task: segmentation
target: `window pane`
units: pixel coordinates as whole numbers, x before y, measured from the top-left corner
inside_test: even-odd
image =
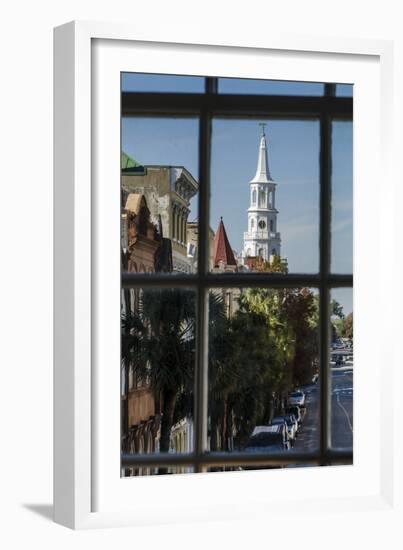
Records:
[[[354,364],[353,357],[353,293],[351,288],[345,289],[334,289],[331,294],[332,301],[331,314],[332,335],[330,362],[331,378],[331,443],[333,448],[352,450],[353,446],[353,369]]]
[[[319,251],[319,123],[315,121],[287,121],[269,120],[262,123],[252,120],[227,120],[215,119],[213,123],[210,220],[211,232],[210,269],[216,272],[237,271],[281,271],[313,273],[318,271]]]
[[[186,453],[193,451],[193,399],[195,340],[195,292],[187,289],[145,289],[132,288],[121,290],[121,418],[122,453]]]
[[[123,92],[150,92],[193,93],[203,93],[205,79],[202,77],[155,74],[137,73],[122,73],[121,83]]]
[[[258,289],[215,288],[210,290],[209,307],[209,417],[208,449],[212,451],[263,453],[316,451],[318,447],[319,425],[319,386],[316,382],[318,367],[318,292],[311,289]]]
[[[353,85],[349,84],[337,84],[336,87],[336,96],[345,97],[353,97]]]
[[[332,240],[331,253],[332,251],[331,268],[334,273],[352,273],[353,269],[353,151],[353,132],[352,122],[344,121],[335,121],[332,125],[332,218],[331,222]]]
[[[124,271],[152,273],[156,272],[191,273],[196,271],[198,170],[198,119],[124,117],[122,121],[121,193],[122,203],[121,233],[122,237],[122,263]]]
[[[245,94],[268,95],[281,95],[304,96],[318,96],[323,95],[324,85],[321,83],[317,83],[290,81],[263,80],[234,78],[218,78],[218,89],[219,93],[228,94]]]

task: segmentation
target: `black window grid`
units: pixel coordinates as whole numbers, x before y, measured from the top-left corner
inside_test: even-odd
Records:
[[[206,77],[205,82],[205,93],[159,93],[121,92],[121,116],[155,116],[198,117],[199,121],[198,262],[197,273],[188,275],[159,273],[145,274],[122,272],[122,288],[180,287],[193,289],[197,297],[196,320],[196,344],[194,410],[194,451],[190,453],[171,453],[145,454],[123,453],[121,459],[121,468],[160,467],[191,467],[196,472],[203,472],[212,467],[239,466],[278,466],[292,464],[330,465],[352,463],[354,453],[349,449],[335,449],[331,447],[329,352],[330,322],[330,291],[335,288],[353,287],[353,274],[331,274],[331,214],[332,120],[352,121],[353,115],[353,98],[335,97],[336,84],[325,83],[323,96],[231,95],[218,93],[218,77]],[[208,290],[214,287],[225,288],[248,287],[285,288],[310,287],[319,289],[320,395],[320,436],[319,447],[316,451],[293,452],[287,451],[275,453],[210,452],[207,448],[208,390]],[[319,274],[294,273],[288,274],[246,273],[230,273],[218,274],[210,273],[208,265],[209,251],[208,231],[210,218],[210,176],[212,119],[221,118],[254,118],[320,120],[320,165]]]

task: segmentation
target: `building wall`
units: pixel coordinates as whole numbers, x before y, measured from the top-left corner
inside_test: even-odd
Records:
[[[140,388],[129,390],[128,399],[128,421],[129,427],[139,424],[147,420],[151,417],[155,415],[155,401],[152,393],[148,387],[141,387]]]
[[[198,230],[199,232],[198,222],[192,222],[187,224],[187,242],[188,258],[192,264],[192,270],[194,273],[197,269],[198,240]],[[209,271],[213,270],[214,264],[214,240],[215,234],[213,230],[209,226],[209,231],[208,235],[209,241]]]
[[[158,225],[161,220],[163,236],[171,240],[172,248],[173,270],[181,272],[191,272],[191,262],[187,254],[187,227],[189,212],[190,197],[194,195],[195,191],[190,189],[190,185],[183,178],[175,179],[181,172],[181,168],[166,166],[148,166],[146,175],[130,174],[122,174],[122,188],[125,193],[133,193],[144,194],[149,208],[152,222]]]

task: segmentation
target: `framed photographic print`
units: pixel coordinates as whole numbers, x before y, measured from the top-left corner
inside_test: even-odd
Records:
[[[393,406],[382,381],[392,366],[382,343],[382,330],[370,320],[385,309],[389,274],[380,268],[388,250],[384,234],[393,194],[386,161],[392,116],[392,46],[388,42],[271,35],[251,43],[192,44],[158,40],[124,25],[71,23],[55,29],[55,520],[73,528],[248,517],[305,507],[313,512],[326,505],[334,509],[380,509],[392,501],[392,428],[385,422]]]

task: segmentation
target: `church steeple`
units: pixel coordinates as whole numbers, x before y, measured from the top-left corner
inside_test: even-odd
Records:
[[[250,205],[248,209],[248,228],[244,235],[243,258],[254,257],[259,257],[265,261],[269,260],[273,256],[280,256],[281,246],[281,238],[280,233],[277,229],[276,188],[276,183],[272,180],[269,168],[267,146],[265,131],[265,124],[261,122],[262,130],[262,134],[260,140],[257,169],[254,178],[249,182],[250,186]]]
[[[250,183],[267,183],[272,181],[269,168],[268,158],[266,137],[265,132],[266,123],[259,123],[262,128],[262,135],[260,141],[256,174]]]

